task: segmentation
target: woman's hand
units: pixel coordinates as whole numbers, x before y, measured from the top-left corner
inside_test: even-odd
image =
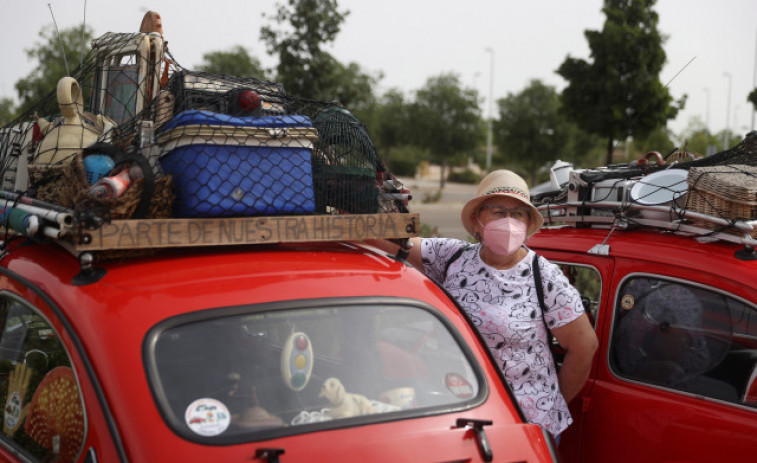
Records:
[[[583,315],[569,323],[560,327],[551,329],[553,334],[560,345],[566,350],[559,376],[559,384],[563,396],[568,403],[579,394],[589,375],[595,352],[598,347],[598,340],[595,332],[585,312]]]

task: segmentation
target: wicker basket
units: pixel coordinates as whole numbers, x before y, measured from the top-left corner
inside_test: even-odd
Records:
[[[742,219],[753,220],[757,219],[757,167],[742,165],[724,165],[705,167],[692,167],[687,177],[688,189],[686,208],[692,211],[726,219]],[[741,236],[745,233],[735,228],[706,223],[702,224],[707,228]]]
[[[29,166],[31,185],[37,188],[36,198],[41,200],[68,208],[75,209],[87,208],[96,203],[98,211],[108,210],[110,219],[127,219],[131,218],[138,206],[142,196],[144,179],[139,179],[118,198],[109,200],[100,200],[92,198],[89,194],[89,185],[86,178],[81,157],[77,156],[71,163],[63,165],[41,166]],[[168,175],[155,176],[153,195],[150,200],[145,218],[166,218],[171,217],[175,198],[172,177]]]
[[[85,191],[88,187],[81,159],[77,156],[72,163],[56,165],[38,165],[28,166],[30,186],[36,189],[36,199],[59,205],[68,208],[74,208],[77,196],[81,191]]]

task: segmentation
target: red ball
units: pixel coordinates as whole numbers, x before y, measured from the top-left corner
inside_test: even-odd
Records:
[[[239,108],[247,112],[251,112],[257,109],[260,105],[260,98],[257,92],[250,90],[243,90],[239,95],[237,102]]]

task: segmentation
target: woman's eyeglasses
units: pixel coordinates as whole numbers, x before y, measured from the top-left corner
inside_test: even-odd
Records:
[[[480,216],[484,213],[496,218],[502,218],[511,217],[516,219],[525,221],[529,218],[530,212],[529,208],[523,207],[508,208],[495,204],[486,204],[481,206],[478,211]]]

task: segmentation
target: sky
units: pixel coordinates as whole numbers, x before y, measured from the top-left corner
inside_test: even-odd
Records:
[[[568,56],[592,61],[583,31],[601,29],[605,19],[602,0],[379,0],[338,0],[339,8],[350,11],[330,51],[341,63],[356,62],[366,71],[384,74],[377,89],[380,94],[395,87],[409,95],[423,87],[429,77],[454,71],[465,86],[476,88],[481,93],[483,115],[488,117],[492,101],[523,91],[532,79],[538,79],[560,91],[568,84],[555,71]],[[267,68],[276,64],[259,38],[260,26],[268,22],[261,14],[274,12],[276,0],[41,0],[0,0],[3,12],[0,22],[0,70],[0,97],[18,98],[13,84],[30,73],[37,64],[28,60],[25,51],[39,42],[39,31],[55,19],[60,30],[85,22],[94,29],[96,37],[106,32],[137,32],[144,14],[148,9],[160,13],[169,50],[181,66],[191,69],[201,63],[203,54],[242,45]],[[755,113],[745,98],[756,85],[757,51],[757,0],[658,0],[655,9],[659,16],[658,30],[668,37],[664,45],[668,60],[659,77],[676,99],[688,94],[687,106],[668,126],[679,136],[696,117],[715,133],[727,127],[740,136],[755,128]]]

